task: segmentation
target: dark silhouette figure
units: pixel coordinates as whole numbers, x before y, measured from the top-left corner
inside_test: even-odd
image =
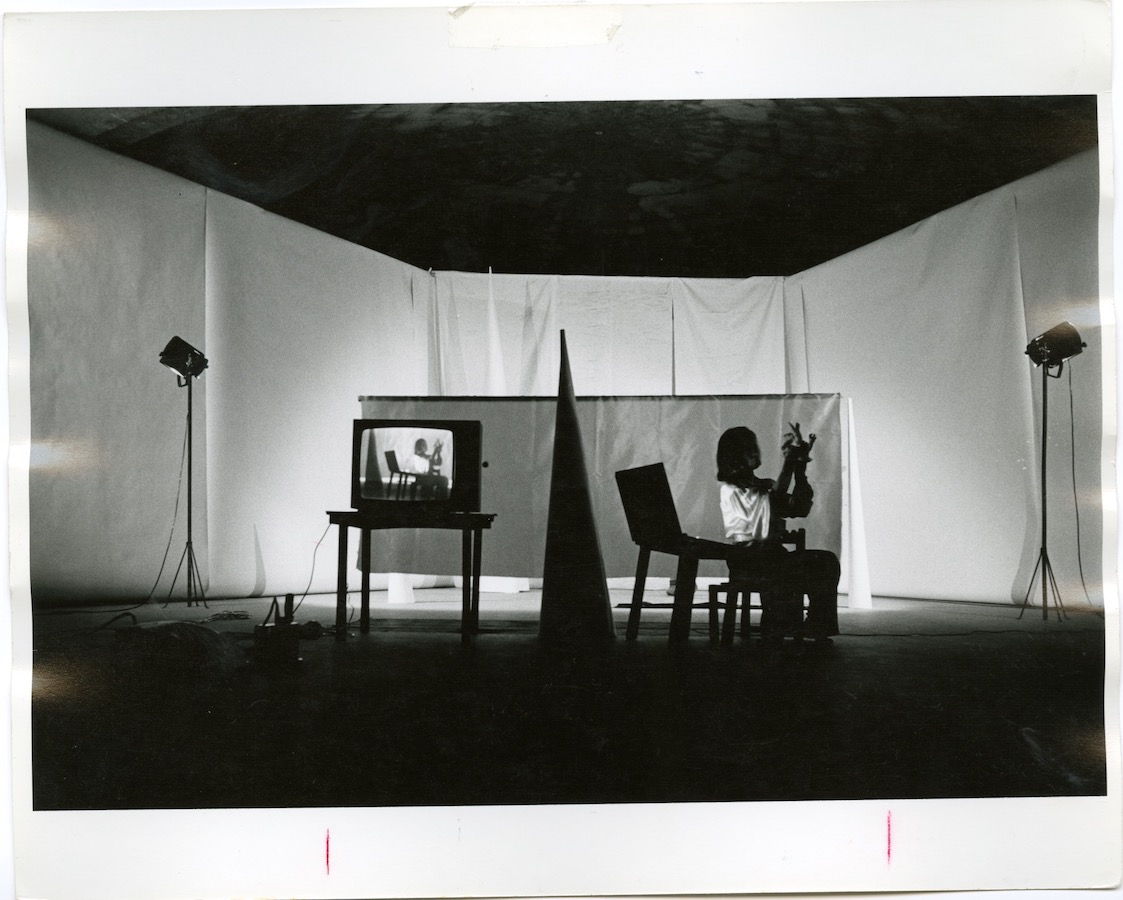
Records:
[[[837,595],[840,568],[838,558],[830,551],[798,549],[790,552],[782,542],[786,519],[806,516],[812,508],[814,492],[805,475],[814,434],[805,442],[796,423],[783,438],[784,463],[777,481],[756,477],[762,459],[756,434],[743,425],[726,430],[719,439],[716,456],[721,506],[727,539],[733,542],[728,558],[731,578],[767,573],[771,580],[790,584],[792,589],[762,595],[761,633],[766,641],[781,639],[786,634],[806,636],[828,644],[830,636],[838,634]],[[804,623],[802,598],[805,592],[810,602]]]

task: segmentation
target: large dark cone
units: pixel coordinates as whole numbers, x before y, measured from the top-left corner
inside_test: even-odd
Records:
[[[601,643],[615,636],[610,599],[596,526],[564,334],[562,330],[561,339],[560,370],[542,591],[539,634],[544,641],[559,643],[590,642]]]

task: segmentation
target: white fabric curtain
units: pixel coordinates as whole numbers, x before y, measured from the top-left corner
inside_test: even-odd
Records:
[[[70,346],[116,348],[161,346],[172,333],[200,335],[212,364],[197,394],[197,519],[210,590],[224,596],[303,589],[314,571],[313,590],[334,590],[333,534],[324,535],[324,510],[348,506],[350,420],[361,395],[481,394],[486,386],[488,275],[431,274],[181,182],[50,131],[29,127],[29,172],[39,221],[94,222],[102,243],[28,244],[35,452],[65,450],[97,462],[98,478],[76,478],[49,456],[33,474],[33,537],[32,574],[39,596],[64,595],[95,571],[101,589],[118,597],[148,592],[144,561],[162,553],[167,535],[147,512],[115,523],[123,490],[155,498],[136,509],[160,509],[182,446],[182,410],[161,378],[144,375],[126,393],[142,406],[117,409],[86,396],[88,360]],[[1084,580],[1097,606],[1104,576],[1101,486],[1113,470],[1099,467],[1115,436],[1104,432],[1099,396],[1107,398],[1114,361],[1098,324],[1098,159],[1093,151],[783,282],[784,348],[785,393],[830,392],[852,399],[860,435],[872,589],[883,595],[1021,601],[1037,546],[1040,379],[1023,354],[1026,340],[1068,318],[1089,345],[1050,386],[1050,553],[1067,602],[1080,603]],[[673,325],[697,302],[668,279],[610,279],[496,274],[491,286],[508,392],[553,397],[557,387],[557,332],[565,326],[581,391],[671,393]],[[147,298],[124,333],[119,316],[75,314],[119,306],[124,295]],[[106,563],[105,546],[134,545],[136,564]],[[154,236],[175,249],[150,262]],[[610,298],[635,299],[633,311],[607,307]],[[106,229],[106,208],[127,211]],[[596,326],[579,322],[583,309],[598,317]],[[1069,374],[1076,415],[1069,419]]]
[[[358,396],[373,390],[412,397],[426,391],[427,302],[415,290],[418,279],[429,277],[398,261],[300,226],[243,202],[212,192],[207,203],[206,266],[208,303],[205,348],[212,363],[206,373],[206,490],[210,588],[217,597],[280,593],[307,585],[312,574],[322,576],[321,589],[333,584],[330,546],[316,550],[325,531],[325,510],[349,508],[350,433]]]
[[[575,392],[579,395],[668,395],[672,393],[672,335],[671,330],[672,284],[670,279],[570,276],[558,278],[558,326],[565,330]],[[556,394],[556,376],[552,393]]]
[[[479,273],[439,272],[429,276],[433,284],[432,322],[430,332],[432,367],[431,394],[446,396],[552,395],[556,390],[558,357],[557,340],[557,277]]]
[[[674,393],[681,396],[718,393],[731,394],[783,394],[787,389],[785,341],[784,282],[780,277],[762,277],[739,280],[697,279],[676,279],[672,282],[674,302]]]
[[[802,329],[802,316],[789,313],[782,278],[772,277],[739,280],[525,275],[443,272],[431,276],[434,286],[431,330],[432,393],[447,396],[517,395],[553,397],[558,387],[559,331],[564,330],[577,394],[587,396],[737,394],[778,394],[789,390],[787,345],[804,346],[803,334],[787,334]],[[496,387],[496,371],[502,372],[502,385]]]
[[[1103,573],[1114,567],[1104,549],[1102,471],[1114,472],[1114,437],[1105,438],[1103,421],[1104,355],[1094,220],[1088,213],[1098,207],[1098,181],[1089,174],[1098,171],[1096,154],[1090,151],[1054,167],[1051,179],[1026,179],[1013,189],[1018,273],[1025,314],[1024,338],[1027,342],[1065,320],[1076,327],[1087,347],[1047,381],[1049,444],[1047,482],[1048,524],[1047,549],[1064,605],[1103,605]],[[1027,528],[1014,600],[1023,603],[1028,590],[1031,605],[1041,603],[1041,585],[1037,581],[1030,590],[1029,579],[1040,550],[1040,455],[1043,400],[1041,371],[1020,360],[1033,397],[1034,436],[1029,474],[1033,476],[1033,493],[1030,503],[1033,527]]]
[[[807,352],[807,340],[805,320],[805,305],[802,287],[788,279],[784,281],[784,325],[785,347],[786,393],[805,393],[809,391],[809,382]]]
[[[1099,385],[1103,369],[1097,281],[1097,155],[1094,150],[932,217],[898,233],[789,279],[789,296],[801,288],[805,308],[810,390],[835,390],[852,400],[860,431],[863,471],[863,503],[874,594],[1023,603],[1039,546],[1040,374],[1023,353],[1028,339],[1067,319],[1077,326],[1089,347],[1068,365],[1063,381],[1050,381],[1049,551],[1066,603],[1083,604],[1085,584],[1093,606],[1102,602],[1102,500],[1099,470],[1103,437]],[[1074,418],[1069,417],[1068,373],[1072,373]]]
[[[1025,509],[1033,446],[1022,302],[1019,287],[1012,197],[1000,191],[938,215],[897,234],[797,276],[806,304],[811,389],[829,387],[852,399],[859,426],[864,470],[877,476],[862,483],[873,593],[880,595],[997,601],[1018,590],[1023,535],[1032,524]]]
[[[785,391],[785,309],[782,279],[715,280],[494,274],[488,273],[439,272],[415,277],[415,291],[427,291],[431,301],[430,346],[430,393],[439,396],[557,396],[560,355],[559,332],[564,329],[576,393],[585,396],[670,395],[681,394],[777,394]],[[489,577],[488,590],[522,590],[530,584],[525,579]]]

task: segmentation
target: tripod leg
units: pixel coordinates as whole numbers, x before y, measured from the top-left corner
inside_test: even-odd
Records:
[[[204,607],[209,609],[209,605],[207,604],[200,570],[197,561],[195,567],[196,580],[199,598],[201,596]]]
[[[202,586],[202,582],[195,554],[192,546],[188,554],[188,607],[195,603],[202,602],[203,607],[208,608]]]
[[[184,562],[188,557],[188,552],[189,548],[186,545],[182,554],[174,576],[173,577],[169,590],[168,597],[164,605],[165,609],[170,602],[175,583],[178,579],[180,572],[183,568]],[[190,567],[188,572],[190,575]]]
[[[1045,551],[1043,547],[1038,556],[1021,609],[1018,618],[1020,620],[1028,605],[1029,598],[1033,592],[1033,588],[1040,568],[1045,557]]]
[[[1057,614],[1058,622],[1068,617],[1064,609],[1060,593],[1051,564],[1046,556],[1045,565],[1045,570],[1050,584],[1052,588]]]

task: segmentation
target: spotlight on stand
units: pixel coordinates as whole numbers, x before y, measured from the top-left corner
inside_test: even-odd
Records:
[[[206,606],[202,583],[192,544],[192,419],[193,415],[192,396],[192,381],[200,376],[209,364],[203,353],[176,335],[168,343],[160,354],[159,362],[177,374],[177,386],[188,388],[187,433],[187,536],[186,545],[169,592],[169,599],[185,562],[187,566],[186,597],[188,606],[194,605],[197,597]]]
[[[1042,610],[1043,619],[1048,620],[1049,592],[1053,592],[1058,619],[1064,616],[1063,606],[1047,551],[1047,488],[1048,382],[1050,368],[1057,370],[1055,377],[1059,377],[1065,361],[1081,353],[1086,345],[1075,328],[1069,322],[1062,322],[1030,341],[1025,351],[1035,366],[1042,367],[1042,388],[1041,392],[1042,412],[1041,451],[1041,546],[1031,580],[1018,619],[1024,614],[1039,571],[1041,576]]]
[[[176,373],[181,386],[185,386],[188,379],[200,376],[208,365],[208,361],[201,351],[193,347],[181,338],[177,336],[171,339],[161,353],[159,359],[162,364]]]
[[[1063,322],[1030,341],[1025,351],[1035,366],[1044,366],[1048,369],[1062,366],[1065,361],[1081,353],[1085,345],[1076,329],[1069,322]]]

